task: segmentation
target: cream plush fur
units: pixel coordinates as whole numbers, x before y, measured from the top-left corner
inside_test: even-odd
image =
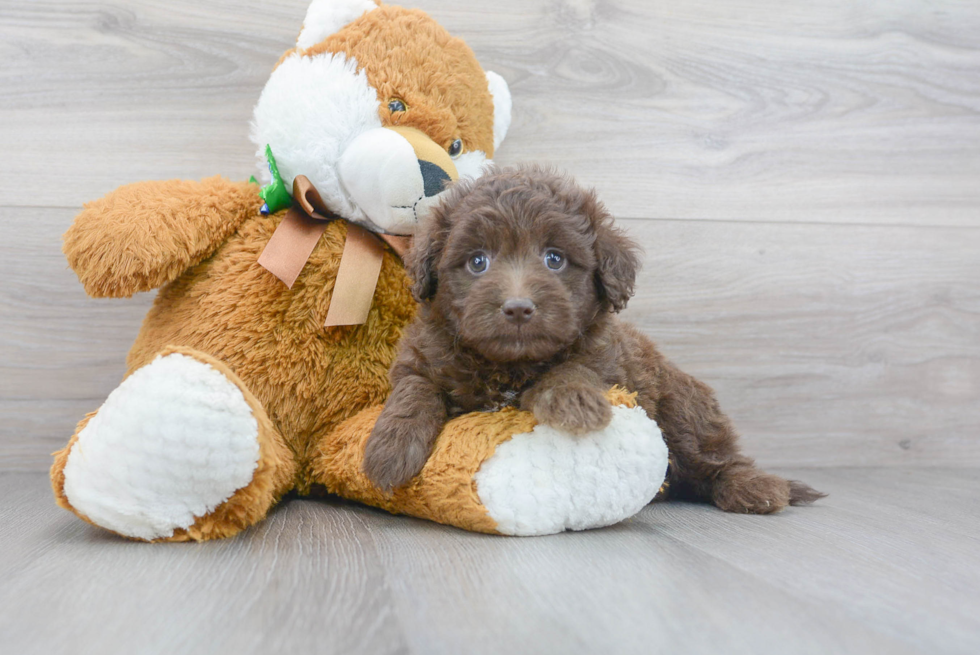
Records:
[[[161,289],[127,358],[127,377],[98,410],[83,418],[66,446],[56,454],[50,476],[57,503],[82,519],[133,539],[176,541],[226,538],[260,521],[286,493],[311,494],[316,488],[383,508],[485,533],[536,534],[606,525],[629,516],[652,497],[663,476],[663,454],[657,425],[636,408],[635,398],[622,389],[609,391],[616,418],[608,431],[578,439],[535,425],[533,415],[510,408],[461,416],[445,427],[422,473],[390,495],[376,489],[362,472],[364,444],[390,388],[388,374],[401,333],[417,312],[404,264],[386,245],[372,307],[363,326],[324,327],[349,226],[344,220],[329,221],[293,286],[287,287],[257,262],[286,212],[263,215],[257,185],[215,177],[202,181],[142,182],[122,187],[85,207],[63,238],[65,256],[90,296],[119,298],[154,289]],[[502,79],[483,70],[472,51],[422,12],[357,0],[317,0],[311,5],[296,49],[289,50],[272,73],[255,109],[251,135],[261,154],[269,143],[287,185],[300,173],[311,179],[331,211],[373,228],[411,231],[415,224],[398,213],[417,197],[423,161],[442,159],[441,170],[473,178],[481,174],[510,126],[510,95]],[[396,115],[387,106],[392,97],[404,100],[409,109]],[[464,142],[462,154],[451,160],[455,139]]]
[[[379,91],[372,87],[356,59],[340,53],[325,52],[310,55],[304,51],[352,21],[377,8],[373,0],[317,0],[310,5],[297,45],[299,49],[286,56],[270,77],[255,108],[251,132],[259,163],[259,178],[267,183],[271,180],[265,157],[266,146],[271,147],[286,187],[291,188],[295,177],[301,174],[310,179],[331,211],[377,232],[406,235],[413,233],[418,220],[422,220],[437,199],[424,197],[422,175],[409,145],[397,136],[377,132],[382,126],[379,116]],[[511,120],[511,96],[505,80],[494,72],[486,72],[487,86],[494,102],[493,143],[496,149],[506,136]],[[478,178],[491,162],[483,150],[471,149],[457,157],[456,165],[460,176]]]
[[[70,452],[65,470],[64,492],[71,505],[97,523],[125,536],[150,540],[172,536],[175,530],[190,527],[198,517],[208,514],[251,481],[259,459],[258,424],[241,391],[217,370],[188,356],[175,353],[159,358],[137,371],[112,392],[100,410],[79,433],[77,442]]]
[[[344,26],[369,11],[376,9],[377,3],[372,0],[314,0],[308,8],[301,32],[297,40],[297,46],[303,49],[308,48],[318,43],[328,36],[338,31]]]
[[[378,114],[379,104],[377,91],[370,87],[363,69],[359,72],[357,62],[340,54],[326,53],[312,57],[289,56],[273,71],[255,107],[251,137],[256,146],[261,178],[265,183],[271,180],[265,157],[266,144],[271,147],[284,182],[290,190],[296,175],[305,174],[314,185],[330,210],[352,221],[369,224],[368,216],[350,197],[341,183],[338,165],[346,149],[362,133],[383,127]]]
[[[495,454],[485,462],[475,476],[479,497],[501,533],[522,536],[545,535],[570,530],[582,530],[614,524],[636,513],[654,498],[666,473],[668,453],[659,428],[640,407],[614,406],[612,422],[603,431],[574,438],[549,426],[538,425],[530,432],[515,435],[497,447]]]

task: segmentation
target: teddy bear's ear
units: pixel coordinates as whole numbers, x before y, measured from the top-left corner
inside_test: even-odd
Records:
[[[505,138],[511,123],[512,99],[507,83],[499,74],[487,70],[486,75],[490,92],[493,98],[494,108],[494,149],[496,150]]]
[[[313,0],[308,8],[302,29],[297,40],[297,48],[305,49],[315,45],[327,37],[336,32],[365,13],[377,8],[377,0]]]

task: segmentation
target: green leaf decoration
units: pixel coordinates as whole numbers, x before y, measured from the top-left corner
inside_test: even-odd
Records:
[[[289,207],[292,203],[292,198],[283,180],[280,175],[276,161],[270,146],[267,144],[265,152],[272,178],[271,183],[265,186],[260,190],[259,195],[265,202],[268,213],[274,213]]]

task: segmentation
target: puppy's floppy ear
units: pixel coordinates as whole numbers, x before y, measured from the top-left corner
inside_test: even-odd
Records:
[[[436,269],[446,235],[439,228],[437,222],[437,215],[433,214],[428,220],[424,222],[415,236],[412,247],[406,258],[406,268],[412,280],[412,293],[417,302],[421,303],[429,300],[435,296],[437,285],[437,276]]]
[[[613,218],[591,190],[584,207],[591,220],[595,236],[594,248],[597,262],[595,279],[600,299],[607,303],[611,311],[618,312],[624,309],[633,294],[636,275],[640,265],[640,247],[622,231],[613,224]]]
[[[468,180],[461,180],[453,185],[450,189],[443,193],[439,204],[433,207],[428,217],[423,219],[415,236],[412,247],[406,256],[406,269],[412,279],[412,294],[418,302],[424,302],[432,299],[436,295],[438,281],[437,268],[451,225],[451,215],[457,206],[470,190],[472,183]]]

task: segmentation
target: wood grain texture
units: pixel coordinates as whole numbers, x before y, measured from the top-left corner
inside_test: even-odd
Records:
[[[746,451],[767,466],[929,465],[978,466],[980,455],[980,229],[953,228],[624,220],[621,224],[646,247],[645,262],[633,301],[623,316],[641,326],[677,364],[715,387],[723,405],[744,436]],[[83,414],[97,408],[122,377],[125,357],[153,294],[122,300],[89,300],[60,254],[60,237],[74,213],[65,209],[0,208],[6,239],[0,243],[0,276],[11,283],[0,287],[0,459],[0,468],[25,471],[47,468],[51,452],[63,446]]]
[[[767,465],[918,464],[975,465],[980,459],[980,290],[980,185],[979,4],[966,2],[769,3],[759,0],[648,3],[641,0],[472,3],[426,0],[423,7],[473,46],[483,63],[508,77],[515,97],[515,123],[499,161],[547,160],[570,169],[592,184],[646,248],[646,269],[628,314],[680,364],[712,384],[745,436],[747,450]],[[0,134],[10,161],[0,193],[0,272],[7,281],[0,294],[0,468],[42,469],[82,415],[98,406],[123,373],[123,359],[152,297],[96,302],[87,299],[60,255],[60,237],[80,204],[126,182],[151,178],[246,177],[255,167],[247,130],[252,105],[275,59],[295,34],[307,2],[174,2],[0,2]]]
[[[980,463],[980,261],[980,233],[975,229],[863,226],[721,223],[682,221],[622,221],[646,248],[645,269],[626,317],[641,326],[680,366],[716,387],[722,405],[743,434],[747,451],[767,465],[948,465]]]
[[[129,181],[223,175],[241,179],[256,171],[247,129],[252,107],[273,64],[297,33],[308,1],[0,0],[0,132],[6,163],[0,194],[0,483],[0,651],[15,653],[544,653],[977,653],[980,649],[980,574],[977,569],[980,469],[980,6],[972,0],[823,2],[772,0],[502,0],[491,2],[414,1],[472,46],[486,68],[502,73],[514,92],[515,120],[498,162],[548,161],[592,184],[647,252],[637,296],[626,313],[679,365],[710,383],[745,436],[746,450],[766,466],[832,467],[780,470],[832,495],[817,505],[769,517],[741,517],[687,504],[653,505],[629,522],[601,531],[532,539],[489,538],[337,501],[288,501],[265,522],[230,541],[146,546],[117,539],[54,507],[44,470],[85,412],[95,409],[115,386],[152,294],[119,301],[89,300],[63,261],[59,238],[81,204]]]
[[[628,217],[965,225],[980,225],[980,4],[967,0],[907,0],[847,2],[672,0],[502,0],[491,3],[421,0],[416,3],[471,44],[485,66],[506,76],[515,96],[515,123],[498,161],[550,161],[597,185],[617,214]],[[251,109],[274,62],[296,36],[307,0],[274,3],[179,0],[162,5],[146,0],[84,2],[3,0],[0,4],[1,137],[8,161],[0,204],[75,206],[128,181],[223,174],[243,179],[256,169],[247,133]]]
[[[649,506],[634,520],[609,529],[539,538],[500,538],[469,533],[334,500],[287,502],[268,520],[232,540],[202,544],[148,545],[124,541],[83,523],[50,503],[47,479],[41,474],[0,474],[0,631],[8,652],[193,653],[315,652],[320,653],[732,653],[975,653],[980,644],[980,597],[976,564],[979,470],[840,469],[787,471],[832,494],[816,507],[791,509],[772,517],[732,516],[708,507],[676,503]]]

